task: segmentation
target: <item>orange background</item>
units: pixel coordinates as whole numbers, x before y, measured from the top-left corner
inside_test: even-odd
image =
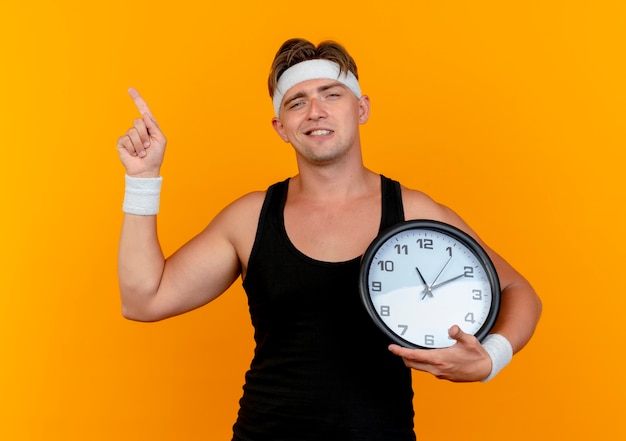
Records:
[[[123,173],[114,144],[137,115],[125,89],[133,85],[145,96],[169,139],[159,226],[163,247],[168,254],[198,232],[220,208],[238,196],[296,173],[292,152],[271,129],[272,110],[265,83],[271,60],[279,45],[289,37],[338,40],[349,49],[359,64],[362,88],[372,99],[372,117],[363,130],[366,165],[455,208],[482,237],[531,280],[544,301],[544,314],[534,339],[491,384],[452,384],[418,373],[414,374],[417,435],[420,440],[624,439],[626,432],[622,409],[626,390],[621,359],[624,309],[624,135],[626,8],[623,1],[516,1],[294,2],[168,2],[111,0],[107,2],[6,0],[0,6],[1,259],[0,266],[0,440],[229,440],[243,380],[253,347],[245,297],[239,282],[210,306],[158,324],[137,324],[121,318],[116,276],[116,250],[122,213]]]

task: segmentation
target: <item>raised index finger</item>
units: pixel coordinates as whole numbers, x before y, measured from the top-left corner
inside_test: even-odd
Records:
[[[133,88],[129,88],[128,91],[129,94],[133,100],[137,108],[142,116],[147,113],[150,117],[154,118],[149,107],[145,101],[137,91],[137,90]]]

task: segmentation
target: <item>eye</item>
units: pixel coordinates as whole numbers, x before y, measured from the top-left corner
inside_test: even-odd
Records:
[[[304,101],[300,100],[298,100],[293,102],[289,105],[288,109],[296,109],[303,106],[304,105]]]

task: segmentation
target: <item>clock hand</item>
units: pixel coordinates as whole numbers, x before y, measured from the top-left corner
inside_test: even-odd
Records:
[[[420,271],[418,267],[415,268],[421,280],[424,285],[428,286],[428,285]]]
[[[435,285],[431,285],[429,288],[429,291],[431,291],[453,281],[465,276],[465,273],[459,275],[445,281],[439,283]]]
[[[432,283],[429,287],[429,289],[432,289],[436,282],[443,272],[451,260],[452,258],[452,256],[450,256],[438,274]]]
[[[422,282],[425,286],[425,288],[423,292],[424,296],[423,294],[422,300],[428,295],[432,296],[431,288],[428,285],[420,271],[418,267],[415,268]]]

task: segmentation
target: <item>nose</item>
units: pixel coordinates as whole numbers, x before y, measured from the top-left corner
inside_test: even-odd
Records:
[[[326,117],[327,114],[323,104],[319,99],[315,98],[310,100],[309,107],[309,119],[318,119]]]

